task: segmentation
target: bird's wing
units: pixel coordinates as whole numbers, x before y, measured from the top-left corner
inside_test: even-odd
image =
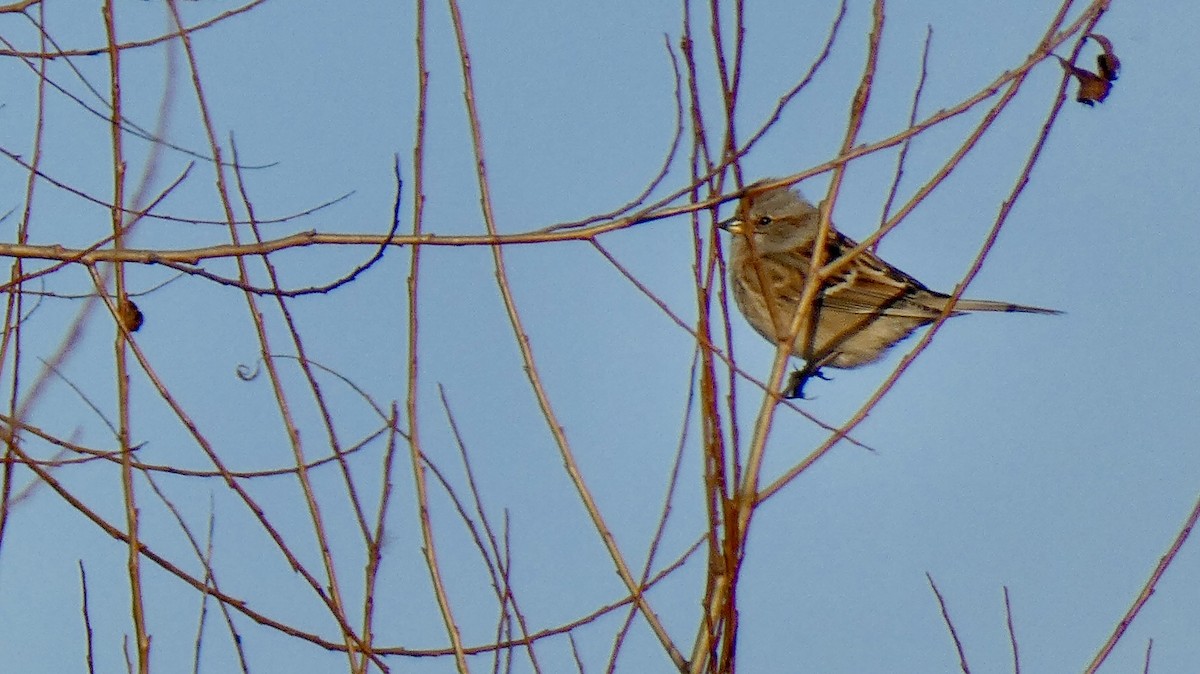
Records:
[[[918,280],[881,259],[869,250],[859,252],[852,264],[825,284],[821,301],[821,311],[838,311],[855,314],[869,314],[926,319],[936,318],[944,307],[946,296],[930,290]],[[855,241],[834,230],[826,247],[826,261],[831,262],[843,256],[857,245]],[[792,265],[807,272],[811,261],[811,245],[805,248],[788,251]],[[801,289],[795,289],[794,295],[798,296]]]

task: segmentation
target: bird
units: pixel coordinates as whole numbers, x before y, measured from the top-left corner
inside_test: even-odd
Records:
[[[791,345],[792,355],[804,360],[804,367],[793,372],[782,395],[788,399],[803,398],[805,383],[813,376],[823,379],[822,368],[852,369],[878,361],[892,346],[941,316],[952,297],[930,289],[912,276],[881,259],[869,249],[860,250],[846,267],[823,282],[812,305],[812,316],[802,321]],[[774,345],[788,341],[809,273],[820,223],[820,211],[797,190],[787,187],[754,189],[775,180],[769,179],[747,186],[734,217],[718,224],[732,235],[727,279],[738,308],[751,327]],[[970,312],[1015,312],[1052,315],[1063,312],[1039,307],[988,300],[958,299],[949,315],[956,316]],[[831,226],[825,246],[825,265],[840,259],[858,244]]]

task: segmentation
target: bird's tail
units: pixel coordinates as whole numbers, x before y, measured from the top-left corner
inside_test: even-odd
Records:
[[[975,312],[980,311],[1003,312],[1017,312],[1053,315],[1063,314],[1063,311],[1032,306],[1004,302],[1000,301],[961,299],[955,304],[954,312]]]

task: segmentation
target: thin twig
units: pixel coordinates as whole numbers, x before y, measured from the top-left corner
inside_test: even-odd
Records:
[[[83,561],[79,559],[78,564],[80,572],[81,602],[81,613],[85,635],[85,660],[89,674],[95,674],[94,647],[93,641],[94,631],[91,623],[86,570]]]
[[[923,46],[918,80],[913,93],[908,122],[909,127],[916,125],[921,95],[924,89],[928,73],[928,64],[933,30],[931,25],[927,25],[926,38]],[[906,162],[907,156],[912,143],[912,137],[901,144],[893,179],[881,212],[880,228],[886,226],[892,205],[897,195]],[[872,252],[878,250],[878,240],[871,247]]]
[[[938,602],[943,620],[948,629],[954,643],[955,649],[959,659],[961,671],[965,674],[970,674],[970,669],[966,659],[962,643],[958,636],[957,631],[949,614],[947,606],[931,575],[926,571],[926,576]]]
[[[1198,499],[1166,553],[1162,556],[1135,599],[1117,624],[1113,632],[1084,670],[1086,674],[1094,674],[1107,658],[1121,638],[1153,594],[1158,583],[1177,556],[1200,518],[1200,499]]]
[[[542,672],[530,635],[530,629],[511,586],[511,568],[510,555],[500,550],[495,533],[490,522],[465,442],[451,408],[444,388],[439,384],[439,394],[463,467],[463,471],[474,505],[475,512],[479,520],[490,548],[490,554],[457,497],[450,488],[448,482],[435,470],[454,502],[486,562],[500,601],[502,614],[507,616],[506,606],[510,606],[524,641],[512,640],[524,645],[534,672]],[[508,538],[506,533],[504,540],[507,546]]]
[[[139,550],[140,523],[133,479],[129,438],[130,434],[129,383],[126,341],[128,333],[125,325],[118,321],[114,342],[118,411],[118,438],[122,458],[121,481],[128,539],[127,565],[130,583],[131,609],[139,674],[148,674],[150,667],[150,637],[147,630]],[[113,204],[117,206],[110,211],[114,250],[123,248],[124,220],[120,207],[125,203],[125,163],[120,123],[122,105],[121,88],[120,53],[116,46],[116,31],[112,0],[104,0],[103,11],[109,58],[112,115],[110,128],[113,157]],[[117,302],[126,302],[124,265],[116,262],[113,272]],[[105,287],[101,283],[97,288],[97,293],[105,293]]]
[[[1003,590],[1007,631],[1009,636],[1013,659],[1014,674],[1020,674],[1021,670],[1018,643],[1014,628],[1012,610],[1010,600],[1008,587],[1004,586]]]

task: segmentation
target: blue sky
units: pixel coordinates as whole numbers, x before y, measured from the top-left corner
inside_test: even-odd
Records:
[[[1106,103],[1091,109],[1069,101],[986,264],[966,295],[1060,308],[1065,316],[977,315],[950,321],[853,435],[876,452],[842,443],[758,511],[739,592],[741,671],[956,671],[958,662],[925,573],[939,584],[974,672],[1012,671],[1002,587],[1008,587],[1024,671],[1081,671],[1105,641],[1197,500],[1197,321],[1200,120],[1191,82],[1200,9],[1184,2],[1167,9],[1116,1],[1099,25],[1122,57],[1121,77]],[[272,1],[194,37],[218,138],[234,134],[244,163],[270,166],[245,172],[259,218],[282,217],[352,192],[348,199],[300,220],[263,226],[268,238],[304,231],[384,234],[390,225],[393,155],[406,176],[401,231],[410,230],[416,85],[412,6],[370,2],[342,12],[320,3]],[[474,3],[464,9],[499,231],[520,233],[614,209],[640,192],[660,167],[674,132],[673,80],[663,41],[678,45],[682,23],[677,3]],[[697,418],[685,414],[695,342],[585,241],[507,247],[510,283],[555,411],[623,553],[639,568],[657,522],[680,433],[687,428],[680,480],[657,568],[674,559],[705,531]],[[462,487],[461,469],[438,391],[444,389],[494,521],[511,523],[515,587],[532,630],[561,625],[625,595],[571,486],[526,379],[486,247],[429,247],[421,256],[419,409],[423,450]],[[129,618],[125,550],[44,486],[17,507],[0,551],[0,659],[23,671],[81,671],[78,563],[87,567],[98,671],[118,671]],[[261,358],[243,297],[236,290],[185,277],[136,298],[148,321],[135,337],[157,372],[232,468],[286,468],[292,459],[266,377],[238,379]],[[1030,54],[1055,8],[1033,1],[972,8],[913,1],[888,7],[880,70],[860,139],[869,143],[904,129],[927,24],[934,32],[922,117],[971,95]],[[881,255],[934,288],[949,291],[961,279],[1014,183],[1063,76],[1050,59],[1036,67],[1011,107],[957,171],[881,244]],[[312,359],[348,378],[384,407],[405,397],[408,248],[393,248],[353,285],[290,303]],[[156,476],[196,532],[215,512],[215,561],[223,588],[270,616],[336,640],[334,623],[219,479]],[[794,174],[836,156],[865,52],[871,5],[854,0],[828,63],[741,165],[748,178]],[[483,233],[457,55],[446,9],[430,7],[430,99],[425,229],[442,234]],[[737,120],[744,139],[809,67],[837,9],[826,3],[748,2],[746,63]],[[446,644],[422,560],[408,458],[398,462],[378,608],[378,643],[432,649]],[[1200,668],[1195,542],[1189,542],[1102,671],[1136,671],[1154,639],[1151,672]],[[677,216],[605,234],[597,240],[671,310],[691,325],[696,314],[690,222]],[[95,196],[111,195],[111,158],[107,123],[57,94],[49,95],[45,172]],[[431,504],[446,581],[467,644],[490,641],[498,612],[487,577],[444,492],[432,489]],[[200,598],[149,563],[144,567],[154,670],[181,671],[190,663]],[[141,373],[131,376],[133,437],[145,462],[200,469],[210,466]],[[833,215],[843,232],[860,239],[876,228],[895,166],[894,149],[851,163]],[[108,211],[41,183],[30,231],[33,242],[84,246],[109,232]],[[96,313],[62,371],[110,418],[116,418],[111,319]],[[236,617],[253,671],[342,671],[345,658]],[[356,606],[365,558],[338,472],[313,471],[342,580]],[[891,372],[915,338],[877,365],[813,383],[803,409],[830,423],[843,423]],[[30,412],[30,422],[94,448],[113,448],[112,433],[61,379]],[[30,156],[35,79],[23,62],[0,60],[2,147]],[[648,595],[674,638],[690,649],[703,590],[702,554]],[[321,568],[294,477],[246,481],[306,565]],[[25,324],[20,386],[33,381],[84,302],[47,297]],[[162,100],[166,51],[159,46],[123,55],[127,117],[151,128]],[[327,283],[372,255],[368,246],[290,250],[273,257],[288,287]],[[982,107],[923,134],[911,148],[899,194],[906,201],[980,120]],[[763,477],[768,483],[824,441],[826,432],[784,408],[770,436]],[[57,470],[63,483],[111,521],[123,521],[117,468],[87,464]],[[198,574],[179,529],[143,481],[138,485],[144,534],[151,546]],[[177,249],[228,241],[223,226],[147,221],[132,236],[133,247]],[[376,414],[343,382],[321,379],[344,445],[379,428]],[[64,48],[103,45],[98,9],[49,5],[47,25]],[[210,166],[202,163],[162,210],[185,218],[220,219]],[[326,434],[294,363],[280,362],[307,452],[325,456]],[[180,70],[167,137],[190,150],[206,147],[188,80]],[[124,2],[115,6],[121,39],[158,35],[166,22],[162,2]],[[670,663],[642,622],[634,625],[617,671],[669,671]],[[602,671],[623,612],[574,631],[587,671]],[[731,326],[739,366],[761,379],[769,370],[774,350],[735,315]],[[229,638],[210,611],[201,671],[235,671]],[[711,130],[720,128],[709,46],[697,39],[700,85]],[[68,296],[91,292],[85,271],[69,268],[30,288]],[[556,636],[538,647],[543,671],[574,671],[568,640]],[[378,490],[381,440],[350,461],[364,489]],[[145,292],[176,275],[161,266],[129,266],[130,288]],[[740,382],[738,420],[745,443],[762,394]],[[98,55],[71,59],[93,86],[107,93],[107,61]],[[12,209],[23,206],[24,171],[12,162],[0,165]],[[0,35],[27,49],[37,45],[27,21],[6,15]],[[388,659],[393,671],[454,671],[451,659]],[[262,301],[276,353],[293,354],[274,304]],[[167,151],[153,180],[162,189],[192,158]],[[55,81],[98,106],[61,59],[49,71]],[[687,186],[686,159],[677,159],[655,197]],[[230,7],[204,0],[179,5],[192,23]],[[128,139],[129,174],[140,175],[151,146]],[[814,200],[826,194],[828,173],[800,184]],[[235,268],[223,259],[205,268],[229,276]]]

